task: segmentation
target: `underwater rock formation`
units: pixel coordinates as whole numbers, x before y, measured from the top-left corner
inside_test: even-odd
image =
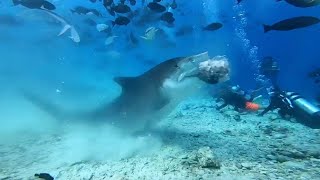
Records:
[[[218,169],[221,167],[221,163],[220,162],[212,150],[208,147],[203,147],[196,151],[194,151],[192,152],[183,163],[184,164],[191,166],[195,166],[196,167],[214,169]]]

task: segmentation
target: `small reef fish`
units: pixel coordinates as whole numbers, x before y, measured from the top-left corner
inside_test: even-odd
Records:
[[[81,6],[77,6],[73,9],[71,9],[71,10],[72,13],[76,13],[82,15],[80,14],[90,15],[88,14],[93,14],[99,17],[100,15],[101,17],[101,13],[95,9],[91,9]]]
[[[294,5],[292,6],[298,7],[305,8],[319,5],[320,4],[320,0],[276,0],[279,1],[285,1],[289,4]]]
[[[165,13],[161,15],[160,20],[167,22],[168,24],[172,24],[175,20],[174,16],[173,18],[173,13],[169,12],[165,12]]]
[[[97,24],[96,27],[97,31],[100,32],[101,32],[107,29],[108,27],[109,29],[109,26],[105,24]]]
[[[113,0],[104,0],[103,3],[104,6],[107,7],[111,6],[113,4]]]
[[[149,27],[145,32],[144,36],[139,36],[142,38],[146,40],[153,40],[155,38],[156,34],[159,29],[158,29],[154,27]]]
[[[172,9],[176,9],[178,7],[176,1],[177,0],[173,0],[173,1],[170,5],[170,6]]]
[[[124,4],[118,4],[118,5],[111,7],[111,10],[117,13],[127,13],[131,11],[131,8],[128,6]]]
[[[46,173],[38,173],[40,174],[35,174],[34,176],[41,179],[46,180],[54,180],[54,179],[50,174]]]
[[[155,12],[160,13],[164,12],[166,9],[167,8],[162,5],[156,2],[150,2],[147,6],[149,9]]]
[[[54,5],[51,3],[45,0],[12,0],[12,1],[14,5],[14,6],[21,5],[30,9],[41,9],[54,10],[56,9],[55,5]]]
[[[130,21],[127,17],[123,16],[121,16],[117,17],[113,22],[112,20],[112,24],[113,26],[118,25],[123,26],[121,25],[126,25],[130,23]]]
[[[219,23],[213,22],[215,23],[212,23],[204,27],[203,30],[208,31],[215,31],[223,27],[224,26],[220,23]]]
[[[119,36],[112,36],[108,37],[105,41],[105,44],[106,46],[110,45],[115,41],[113,40]]]

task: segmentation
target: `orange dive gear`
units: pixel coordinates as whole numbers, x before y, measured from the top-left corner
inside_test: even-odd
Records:
[[[246,109],[251,111],[255,111],[259,110],[260,107],[259,104],[258,104],[251,102],[246,102]]]

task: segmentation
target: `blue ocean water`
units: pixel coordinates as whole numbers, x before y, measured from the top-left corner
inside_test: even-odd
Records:
[[[142,74],[158,64],[172,58],[208,52],[210,57],[223,56],[228,59],[230,67],[230,79],[227,83],[238,85],[246,91],[251,91],[262,84],[266,89],[261,95],[268,101],[267,89],[272,86],[269,80],[260,73],[260,65],[264,57],[271,56],[279,63],[278,85],[284,90],[297,92],[314,104],[318,104],[319,86],[308,74],[320,66],[318,44],[320,40],[320,24],[289,31],[272,31],[264,33],[263,24],[271,25],[282,20],[298,16],[312,16],[320,18],[320,6],[304,8],[295,7],[284,1],[268,0],[244,0],[238,4],[235,0],[196,0],[192,1],[172,0],[159,1],[176,19],[172,25],[160,20],[161,13],[154,13],[147,6],[152,0],[138,0],[134,6],[128,1],[124,1],[133,11],[124,15],[130,17],[130,23],[126,25],[111,25],[114,20],[123,14],[110,15],[101,1],[92,2],[88,0],[78,1],[48,0],[57,8],[52,11],[68,22],[79,33],[80,43],[71,39],[69,29],[65,34],[58,36],[63,25],[43,10],[29,8],[20,4],[15,4],[10,0],[0,1],[0,81],[1,85],[0,94],[0,129],[1,153],[5,154],[9,144],[27,142],[22,137],[32,135],[31,141],[53,134],[59,136],[59,140],[54,140],[62,150],[57,149],[51,150],[55,156],[49,158],[49,164],[56,159],[63,164],[63,156],[69,164],[78,162],[130,158],[138,154],[151,154],[162,150],[169,138],[164,140],[158,136],[143,140],[128,136],[108,127],[106,132],[101,124],[76,125],[58,121],[23,98],[22,91],[30,91],[61,107],[70,111],[87,111],[111,102],[121,94],[121,87],[114,81],[114,77],[134,77]],[[213,102],[211,95],[218,85],[210,85],[196,95],[201,98],[205,97],[205,102],[194,101],[204,106],[186,105],[175,117],[181,117],[187,135],[191,125],[184,121],[183,111],[196,111],[203,108],[204,114],[214,112],[212,116],[203,116],[203,118],[227,117],[220,114],[207,103]],[[18,180],[22,176],[28,177],[34,173],[47,170],[42,166],[32,166],[30,171],[11,172],[4,168],[6,164],[0,164],[0,178],[16,179],[11,174],[20,173]],[[93,13],[79,14],[70,12],[77,6],[97,9],[102,15],[97,17]],[[217,21],[223,25],[221,29],[203,32],[203,27]],[[143,38],[150,27],[157,29],[155,35],[150,39]],[[37,153],[26,151],[25,165]],[[19,162],[15,155],[6,155],[6,162]],[[56,166],[45,165],[57,176],[60,172]],[[96,23],[108,26],[106,30],[99,32]],[[64,179],[77,179],[71,172],[70,176],[60,176]],[[177,8],[170,8],[173,2],[177,2]],[[43,145],[41,151],[46,151],[48,145]],[[227,127],[226,123],[221,122],[221,127]],[[18,0],[18,2],[26,2],[34,0]],[[183,31],[183,35],[177,35],[178,31]],[[314,147],[319,148],[319,140]],[[320,168],[319,163],[313,167]],[[254,118],[260,121],[253,112]],[[31,146],[28,142],[25,148]],[[13,163],[12,167],[19,166]],[[121,3],[115,0],[115,4]],[[319,134],[317,130],[315,137]]]

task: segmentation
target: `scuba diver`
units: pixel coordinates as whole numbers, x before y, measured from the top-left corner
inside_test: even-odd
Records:
[[[320,108],[312,104],[305,99],[297,93],[293,92],[291,92],[281,91],[279,87],[275,87],[272,92],[268,93],[270,94],[270,103],[268,107],[262,112],[258,116],[262,116],[269,111],[277,109],[279,109],[278,113],[282,117],[288,116],[293,117],[295,117],[297,121],[298,122],[307,126],[311,128],[315,128],[316,129],[320,128]]]
[[[268,57],[264,57],[260,65],[260,73],[269,79],[270,79],[271,83],[275,88],[277,85],[278,78],[278,74],[280,70],[276,61],[273,57],[267,56]]]
[[[308,73],[308,77],[312,79],[313,80],[315,84],[319,85],[320,83],[320,68],[317,68],[312,71]]]
[[[292,116],[293,112],[293,106],[290,100],[286,97],[286,93],[283,91],[282,91],[277,87],[273,88],[269,94],[270,98],[270,102],[267,108],[265,109],[260,113],[259,112],[259,116],[262,116],[268,112],[279,108],[280,110],[278,111],[279,115],[283,118],[288,115],[288,116]]]
[[[259,109],[259,105],[252,102],[255,97],[244,91],[239,88],[241,87],[237,85],[235,86],[230,86],[223,88],[222,92],[219,95],[219,99],[222,99],[224,103],[216,108],[218,110],[220,110],[229,105],[233,106],[236,111],[241,112],[245,111],[246,110],[255,111]]]

